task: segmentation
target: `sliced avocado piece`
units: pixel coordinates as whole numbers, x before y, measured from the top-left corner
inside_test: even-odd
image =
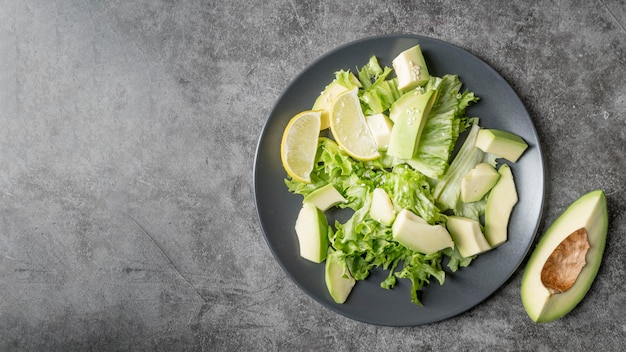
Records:
[[[301,257],[315,263],[320,263],[326,259],[329,244],[328,235],[328,225],[327,220],[323,212],[311,203],[304,203],[300,211],[296,221],[295,228],[299,244]]]
[[[454,248],[454,243],[445,227],[438,225],[430,225],[423,219],[406,209],[402,209],[397,215],[392,227],[392,234],[394,239],[404,246],[412,250],[425,254],[431,254],[448,247]]]
[[[438,91],[430,90],[423,93],[417,89],[401,96],[397,101],[393,103],[390,109],[390,119],[395,122],[393,126],[390,138],[389,147],[387,153],[392,156],[403,159],[410,159],[414,157],[418,147],[420,138],[429,113]]]
[[[372,199],[370,207],[370,216],[375,220],[382,224],[387,226],[391,226],[395,218],[395,209],[389,196],[384,189],[380,188],[376,188],[373,192]]]
[[[333,80],[330,84],[326,86],[324,90],[316,100],[311,110],[322,110],[321,119],[321,125],[320,130],[326,129],[330,127],[329,116],[331,104],[335,97],[336,97],[343,92],[350,89],[342,85],[337,80]]]
[[[494,167],[487,163],[479,163],[461,179],[461,193],[460,197],[461,201],[466,203],[479,201],[490,191],[499,179],[500,175],[495,169]]]
[[[303,203],[311,203],[324,212],[330,208],[338,204],[347,201],[341,194],[334,186],[333,184],[328,184],[317,189],[309,194],[303,199]]]
[[[377,145],[379,150],[384,151],[388,149],[393,124],[390,119],[386,116],[383,113],[378,114],[366,116],[366,121]]]
[[[480,224],[477,220],[458,216],[448,216],[446,226],[460,254],[465,258],[482,253],[491,249],[491,247],[483,235]]]
[[[518,201],[518,197],[512,173],[509,165],[503,164],[498,171],[500,177],[495,185],[491,190],[487,199],[487,204],[485,210],[485,235],[491,247],[495,247],[505,243],[508,237],[507,231],[510,215],[514,206]]]
[[[429,80],[430,76],[419,44],[404,51],[391,61],[398,80],[398,89],[404,91],[408,91],[424,84]]]
[[[521,285],[521,298],[527,314],[534,322],[549,322],[560,318],[567,314],[581,301],[588,291],[597,274],[604,253],[608,224],[608,217],[606,197],[602,190],[594,190],[582,196],[574,202],[555,220],[542,237],[533,251],[526,266]],[[565,286],[555,285],[562,281],[568,282]]]
[[[475,146],[487,153],[490,153],[508,160],[515,163],[528,147],[527,143],[519,136],[507,131],[492,129],[481,129],[478,134],[475,144]]]
[[[333,251],[331,249],[331,252],[328,256],[325,265],[325,282],[330,295],[336,303],[343,304],[347,299],[356,282],[356,281],[352,276],[344,263],[339,258],[339,252]]]

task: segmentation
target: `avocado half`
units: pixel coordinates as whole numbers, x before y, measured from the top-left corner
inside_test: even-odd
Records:
[[[584,195],[569,206],[553,223],[541,239],[531,255],[526,267],[521,284],[521,295],[523,304],[528,315],[534,322],[548,322],[561,318],[572,310],[583,298],[589,289],[597,274],[602,258],[605,246],[608,223],[608,218],[606,196],[602,190],[595,190]],[[568,285],[562,290],[556,290],[548,283],[544,284],[543,275],[549,271],[552,277],[561,275],[566,277],[569,268],[558,268],[554,263],[568,263],[573,261],[563,257],[562,253],[567,253],[571,260],[576,254],[574,249],[583,247],[569,245],[574,239],[579,242],[577,234],[587,231],[584,246],[586,252],[580,260],[583,269],[577,268],[577,276],[573,277],[573,285]]]

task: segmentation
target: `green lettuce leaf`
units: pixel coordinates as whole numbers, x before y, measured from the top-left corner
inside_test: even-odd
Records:
[[[358,79],[352,72],[344,70],[340,70],[335,73],[335,80],[340,84],[349,89],[352,89],[356,87],[359,88],[361,87],[361,83]]]
[[[456,272],[460,267],[466,267],[477,257],[475,256],[467,257],[463,257],[460,253],[456,247],[454,248],[445,248],[442,252],[445,256],[449,257],[449,260],[447,266],[452,272]]]
[[[368,90],[372,86],[378,82],[384,80],[392,71],[392,69],[388,67],[382,68],[377,60],[376,56],[371,56],[367,64],[360,68],[361,69],[357,68],[357,74],[358,78],[361,83],[363,89]]]
[[[367,64],[357,70],[360,83],[362,88],[359,92],[359,96],[364,114],[369,115],[385,112],[402,94],[398,88],[397,78],[386,79],[393,71],[389,66],[381,67],[376,57],[372,56]]]
[[[433,194],[437,205],[443,210],[452,210],[456,215],[479,220],[480,216],[484,214],[486,203],[486,198],[476,202],[465,203],[460,200],[461,184],[462,178],[472,169],[481,162],[486,162],[494,166],[496,165],[496,156],[486,153],[474,146],[476,138],[480,129],[477,118],[471,119],[472,126],[465,140],[444,176],[435,184]]]
[[[457,75],[446,75],[442,77],[431,77],[425,89],[437,88],[438,92],[437,99],[430,112],[422,133],[415,157],[407,162],[411,166],[431,178],[438,179],[444,174],[448,167],[451,156],[459,136],[468,126],[465,111],[469,104],[479,100],[472,92],[460,92],[462,84]]]
[[[474,146],[480,128],[478,124],[478,119],[476,119],[465,141],[459,150],[446,173],[440,181],[436,183],[433,194],[437,202],[444,210],[451,209],[455,209],[459,200],[461,179],[483,159],[485,153],[480,149]]]
[[[432,276],[442,285],[445,279],[445,273],[442,268],[441,264],[442,260],[442,256],[441,251],[430,255],[424,255],[419,253],[415,253],[405,260],[403,270],[395,274],[400,278],[406,278],[410,279],[412,283],[411,294],[411,299],[413,303],[422,306],[422,304],[417,295],[419,288],[429,283]]]

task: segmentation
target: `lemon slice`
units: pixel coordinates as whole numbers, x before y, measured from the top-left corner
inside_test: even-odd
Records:
[[[357,87],[339,94],[334,100],[331,105],[330,116],[330,129],[336,141],[343,150],[355,159],[360,160],[372,160],[379,157],[378,148],[367,123],[361,108],[357,92]]]
[[[321,111],[313,111],[307,110],[296,115],[290,120],[283,133],[281,144],[281,159],[283,167],[290,177],[298,181],[309,183],[311,182],[310,175],[314,165],[318,144],[321,121]]]

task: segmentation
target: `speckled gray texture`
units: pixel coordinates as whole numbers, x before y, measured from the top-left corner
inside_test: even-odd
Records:
[[[593,350],[618,351],[626,339],[626,113],[626,4],[622,1],[411,1],[308,2],[268,0],[258,1],[42,1],[0,0],[0,351],[145,351],[454,350]],[[401,32],[431,36],[459,46],[487,61],[514,87],[530,112],[542,142],[548,174],[544,213],[540,233],[577,197],[595,188],[605,189],[609,204],[609,230],[605,258],[588,296],[566,318],[544,325],[532,323],[525,313],[518,293],[523,267],[487,301],[451,320],[413,328],[392,328],[362,324],[332,313],[301,292],[286,276],[269,251],[257,222],[252,183],[252,168],[257,140],[273,103],[299,71],[332,48],[366,36]]]

